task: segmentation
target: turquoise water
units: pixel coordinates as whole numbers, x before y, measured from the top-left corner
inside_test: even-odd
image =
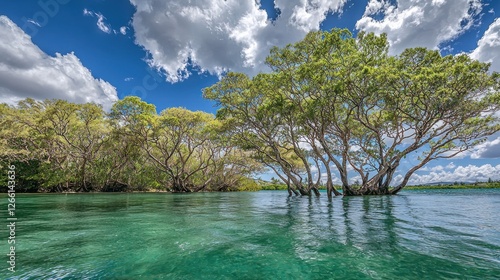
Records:
[[[247,193],[147,194],[17,194],[16,258],[16,270],[14,274],[7,270],[7,232],[2,225],[0,251],[4,257],[0,279],[498,279],[500,272],[500,190],[436,190],[430,191],[405,191],[396,196],[334,198],[330,203],[325,196],[319,198],[287,197],[286,192],[266,191]],[[7,208],[6,195],[2,194],[0,207]],[[2,210],[0,218],[6,225],[6,211]]]

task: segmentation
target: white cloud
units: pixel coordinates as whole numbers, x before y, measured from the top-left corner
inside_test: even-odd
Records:
[[[149,65],[166,73],[167,81],[174,82],[182,81],[190,75],[189,62],[200,70],[219,75],[228,70],[242,72],[252,75],[267,69],[264,63],[265,58],[273,45],[281,46],[301,40],[308,31],[319,28],[320,23],[324,20],[328,12],[340,12],[346,0],[317,0],[313,1],[299,0],[276,0],[275,5],[281,12],[280,16],[273,22],[269,21],[266,12],[259,7],[259,1],[251,0],[232,0],[222,1],[218,0],[192,1],[130,0],[137,7],[133,19],[133,25],[136,37],[136,43],[144,47],[151,55]]]
[[[317,166],[316,165],[312,165],[311,164],[310,169],[312,173],[317,173],[319,171]]]
[[[39,23],[32,19],[28,19],[27,22],[28,22],[39,27],[41,27],[41,25]]]
[[[102,104],[105,109],[109,108],[114,101],[118,100],[116,89],[106,81],[94,78],[89,70],[83,66],[81,62],[74,53],[63,55],[57,53],[55,57],[49,56],[33,44],[30,37],[6,16],[0,16],[0,62],[0,102],[14,104],[23,99],[29,97],[39,100],[48,99],[62,99],[78,103],[93,102]]]
[[[483,36],[478,42],[478,47],[469,55],[474,59],[476,59],[483,62],[487,62],[491,63],[491,70],[494,71],[500,72],[500,18],[497,18],[489,27],[486,31]]]
[[[100,30],[106,33],[111,33],[111,30],[110,25],[104,22],[105,17],[102,14],[98,13],[100,14],[96,14],[98,18],[97,25]]]
[[[129,28],[125,26],[121,26],[123,27],[120,27],[120,32],[122,35],[126,35],[127,33],[127,29]]]
[[[394,1],[384,0],[370,0],[367,5],[363,17],[356,22],[356,29],[378,34],[387,33],[388,38],[390,45],[390,52],[394,54],[401,53],[404,49],[412,47],[426,47],[432,49],[437,49],[439,45],[455,38],[474,25],[477,20],[477,16],[482,9],[481,0],[399,0],[393,5]]]
[[[357,175],[353,177],[348,180],[349,182],[349,184],[361,184],[362,180],[361,176]]]
[[[418,171],[427,171],[438,172],[442,171],[446,169],[453,169],[457,166],[455,166],[452,161],[451,163],[445,166],[439,165],[437,165],[433,167],[425,166],[419,169]]]
[[[312,146],[307,142],[306,143],[306,139],[300,139],[303,141],[298,142],[298,147],[302,149],[307,151],[311,151],[312,150]]]
[[[495,139],[490,141],[490,140],[486,141],[483,143],[475,147],[470,156],[472,159],[487,158],[500,158],[500,136]]]
[[[500,180],[500,164],[495,166],[489,164],[485,164],[481,166],[471,165],[457,167],[451,171],[440,170],[442,171],[432,171],[426,174],[413,174],[410,179],[408,185],[414,185],[444,182],[465,182],[486,181],[490,178],[493,180]],[[399,175],[394,178],[392,184],[394,185],[400,182],[404,176]]]
[[[87,10],[89,9],[84,8],[83,13],[84,15],[89,16],[94,16],[94,12]]]
[[[97,23],[96,23],[98,27],[101,31],[109,34],[113,31],[116,35],[116,31],[112,30],[110,25],[108,24],[103,20],[107,19],[100,13],[98,13],[84,9],[83,12],[84,15],[93,17],[97,17]]]
[[[432,166],[431,171],[436,172],[445,170],[444,169],[444,167],[440,165],[438,165],[433,167]]]
[[[452,162],[450,163],[444,168],[449,169],[453,169],[457,166]]]

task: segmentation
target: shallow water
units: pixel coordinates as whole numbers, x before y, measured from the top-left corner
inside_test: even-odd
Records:
[[[500,190],[435,190],[431,191],[405,191],[396,196],[334,198],[330,203],[325,196],[319,198],[287,197],[286,192],[266,191],[247,193],[151,194],[17,194],[16,258],[16,273],[7,272],[7,232],[2,225],[0,251],[4,256],[0,279],[420,279],[498,279],[500,272]],[[6,226],[6,211],[1,211],[0,219]],[[2,207],[7,208],[6,195],[0,197]]]

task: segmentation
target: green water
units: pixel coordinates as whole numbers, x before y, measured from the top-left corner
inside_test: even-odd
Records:
[[[317,198],[287,197],[285,192],[269,191],[250,193],[208,193],[183,195],[173,194],[17,194],[16,270],[14,274],[7,270],[7,232],[2,225],[0,250],[3,257],[0,279],[497,279],[500,275],[500,190],[488,190],[407,191],[398,196],[334,198],[330,203],[325,197]],[[0,207],[7,208],[6,195],[2,194]],[[6,211],[1,210],[0,218],[6,226]]]

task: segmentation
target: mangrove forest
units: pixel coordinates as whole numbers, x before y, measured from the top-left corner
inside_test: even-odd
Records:
[[[168,108],[157,114],[155,106],[131,95],[117,101],[108,113],[95,103],[76,104],[61,100],[38,101],[26,98],[15,106],[0,104],[0,165],[3,170],[13,163],[18,170],[18,186],[28,191],[114,191],[157,190],[175,192],[250,190],[256,189],[256,176],[271,170],[286,186],[290,195],[320,196],[319,187],[326,187],[328,195],[375,195],[396,194],[407,185],[412,174],[432,160],[453,157],[477,145],[499,130],[500,84],[499,74],[489,71],[489,64],[476,61],[466,55],[442,56],[438,51],[421,48],[407,49],[399,55],[390,55],[386,36],[360,32],[355,38],[348,30],[333,29],[329,32],[321,31],[311,32],[300,42],[272,50],[266,61],[270,71],[251,77],[241,73],[228,72],[214,85],[203,90],[204,97],[214,101],[218,107],[217,116],[199,111],[195,112],[182,108]],[[401,168],[402,162],[410,156],[414,163],[410,168]]]

